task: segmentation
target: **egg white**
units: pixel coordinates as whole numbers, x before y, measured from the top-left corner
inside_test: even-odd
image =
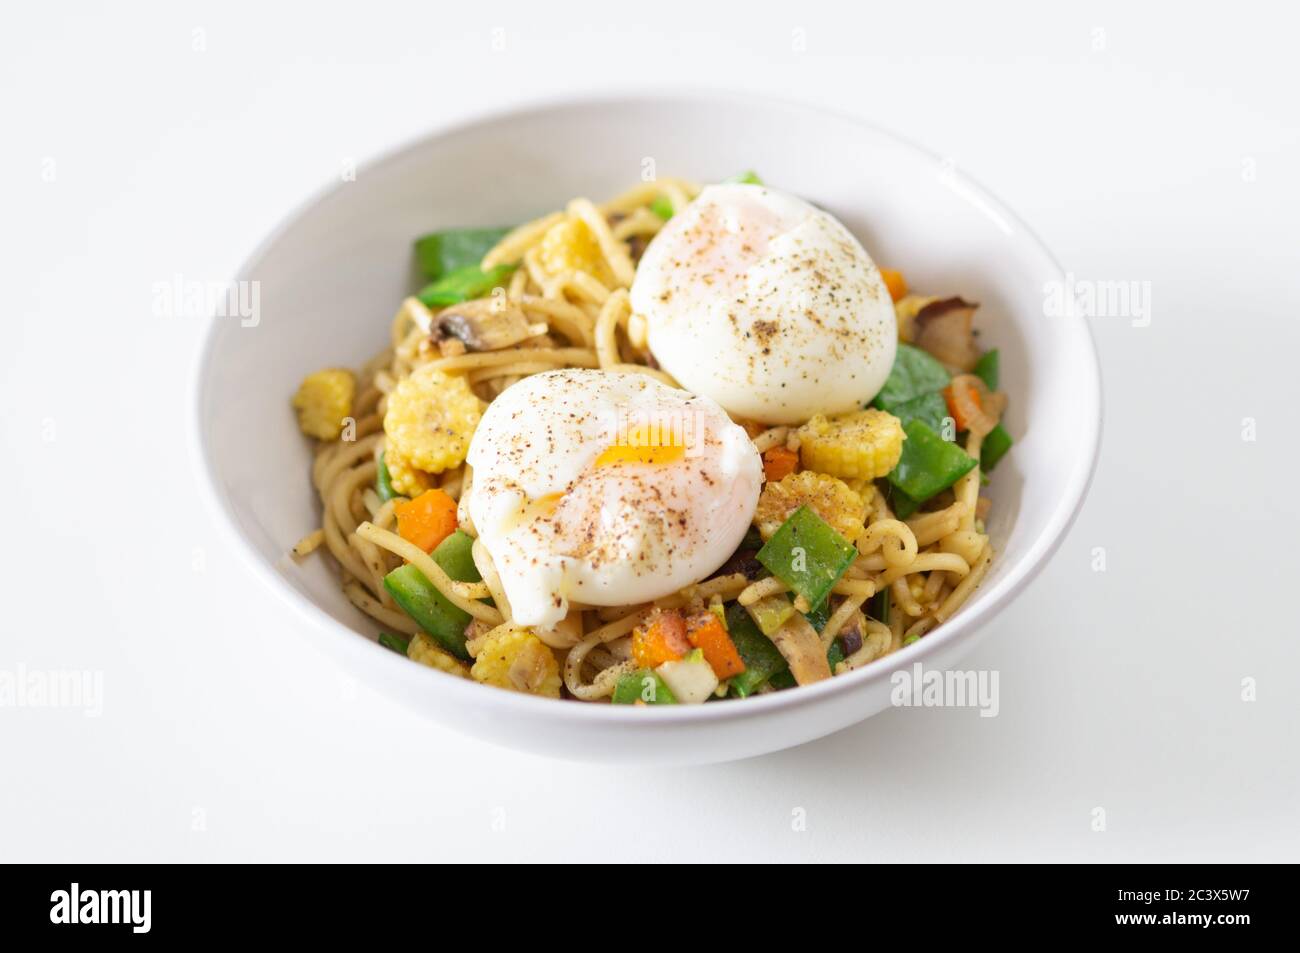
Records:
[[[864,406],[881,389],[893,363],[898,335],[892,301],[877,267],[853,235],[833,216],[796,197],[764,186],[730,184],[710,186],[666,223],[647,248],[639,264],[631,293],[632,308],[647,321],[649,347],[660,365],[689,390],[710,397],[733,415],[770,424],[802,423],[816,413],[834,414]]]

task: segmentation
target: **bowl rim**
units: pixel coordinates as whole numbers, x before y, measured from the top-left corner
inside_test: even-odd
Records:
[[[605,704],[572,704],[516,692],[487,690],[486,686],[413,664],[340,622],[281,578],[276,568],[240,529],[232,502],[220,486],[208,440],[204,411],[210,382],[211,353],[224,322],[211,317],[197,349],[191,397],[190,455],[206,504],[225,539],[259,581],[303,622],[335,639],[331,647],[416,689],[442,691],[448,703],[472,707],[487,704],[515,710],[521,717],[545,717],[567,723],[624,725],[720,723],[813,706],[849,695],[940,652],[948,644],[974,635],[1036,578],[1060,546],[1081,509],[1098,464],[1103,420],[1100,364],[1092,331],[1085,318],[1069,310],[1056,320],[1072,321],[1087,349],[1077,354],[1087,384],[1073,395],[1086,406],[1086,431],[1077,445],[1087,449],[1075,465],[1052,513],[995,590],[928,635],[890,655],[888,665],[871,665],[800,689],[749,697],[736,704],[676,706],[620,706]],[[622,105],[659,106],[674,103],[736,105],[809,113],[857,126],[936,165],[944,161],[939,154],[857,115],[791,98],[710,88],[674,88],[655,91],[612,91],[577,95],[569,93],[523,99],[510,106],[475,111],[472,115],[437,124],[357,164],[358,176],[401,159],[443,137],[546,112]],[[1000,217],[1018,229],[1017,241],[1032,248],[1064,284],[1066,272],[1035,231],[1009,207],[962,171],[946,170],[985,217]],[[306,215],[342,185],[332,181],[315,189],[290,209],[238,266],[233,281],[247,280],[255,263]]]

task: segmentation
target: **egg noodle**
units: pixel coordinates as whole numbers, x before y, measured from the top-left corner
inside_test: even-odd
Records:
[[[499,628],[512,625],[510,605],[486,548],[476,541],[471,553],[483,582],[455,582],[429,554],[397,533],[396,499],[381,500],[375,487],[387,439],[383,425],[391,392],[411,375],[436,372],[464,378],[475,395],[488,402],[525,376],[563,368],[589,368],[645,374],[673,387],[677,383],[656,365],[648,349],[646,323],[630,309],[629,295],[640,251],[665,222],[650,206],[663,197],[679,210],[700,192],[699,187],[685,180],[663,179],[644,183],[599,206],[579,197],[563,209],[513,229],[486,254],[480,266],[519,265],[492,294],[523,313],[534,327],[532,335],[516,345],[493,350],[467,350],[457,341],[438,343],[429,333],[438,316],[414,296],[403,301],[391,325],[389,346],[356,371],[349,425],[339,438],[319,442],[310,474],[322,504],[321,527],[299,541],[292,552],[302,558],[323,545],[340,566],[342,589],[354,605],[388,631],[416,637],[423,629],[396,602],[384,584],[385,576],[409,562],[451,603],[471,616],[467,647],[472,657]],[[892,509],[886,492],[871,481],[846,481],[866,509],[861,532],[852,540],[857,556],[833,587],[820,637],[824,649],[845,632],[856,633],[832,674],[844,674],[887,656],[952,617],[984,579],[994,555],[983,521],[990,501],[980,496],[981,472],[978,464],[925,508],[901,520]],[[619,678],[634,669],[631,633],[656,609],[698,609],[734,602],[746,607],[790,590],[778,579],[728,567],[718,574],[649,604],[599,608],[571,602],[567,616],[552,629],[533,632],[554,653],[568,697],[586,701],[608,700]],[[544,239],[559,226],[584,228],[596,251],[584,267],[558,268],[544,253]],[[440,473],[414,475],[458,501],[457,526],[475,537],[465,499],[474,475],[463,462]],[[738,419],[761,454],[774,448],[800,449],[798,426],[765,427]],[[964,450],[978,461],[986,428],[967,433]],[[887,590],[891,609],[883,621],[869,612],[871,600]],[[468,670],[449,655],[435,664],[464,676]]]

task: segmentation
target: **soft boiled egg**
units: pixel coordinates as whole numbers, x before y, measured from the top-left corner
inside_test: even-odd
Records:
[[[566,615],[570,601],[593,606],[631,605],[663,597],[712,573],[734,553],[751,523],[762,481],[762,462],[750,438],[713,400],[678,390],[640,373],[571,369],[535,374],[507,388],[489,405],[474,434],[467,459],[473,470],[467,506],[475,531],[493,561],[515,622],[549,629]]]
[[[769,424],[801,423],[817,413],[831,414],[860,408],[876,395],[890,372],[896,351],[896,319],[891,297],[876,265],[853,235],[833,216],[794,196],[764,186],[727,184],[710,186],[665,224],[648,246],[638,266],[631,292],[632,309],[647,322],[649,348],[660,365],[688,390],[710,397],[733,415]]]

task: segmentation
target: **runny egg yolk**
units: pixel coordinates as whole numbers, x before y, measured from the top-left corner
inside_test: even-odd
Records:
[[[597,468],[621,463],[672,464],[684,459],[687,445],[677,430],[668,425],[651,422],[629,428],[624,438],[607,447],[594,461]]]

